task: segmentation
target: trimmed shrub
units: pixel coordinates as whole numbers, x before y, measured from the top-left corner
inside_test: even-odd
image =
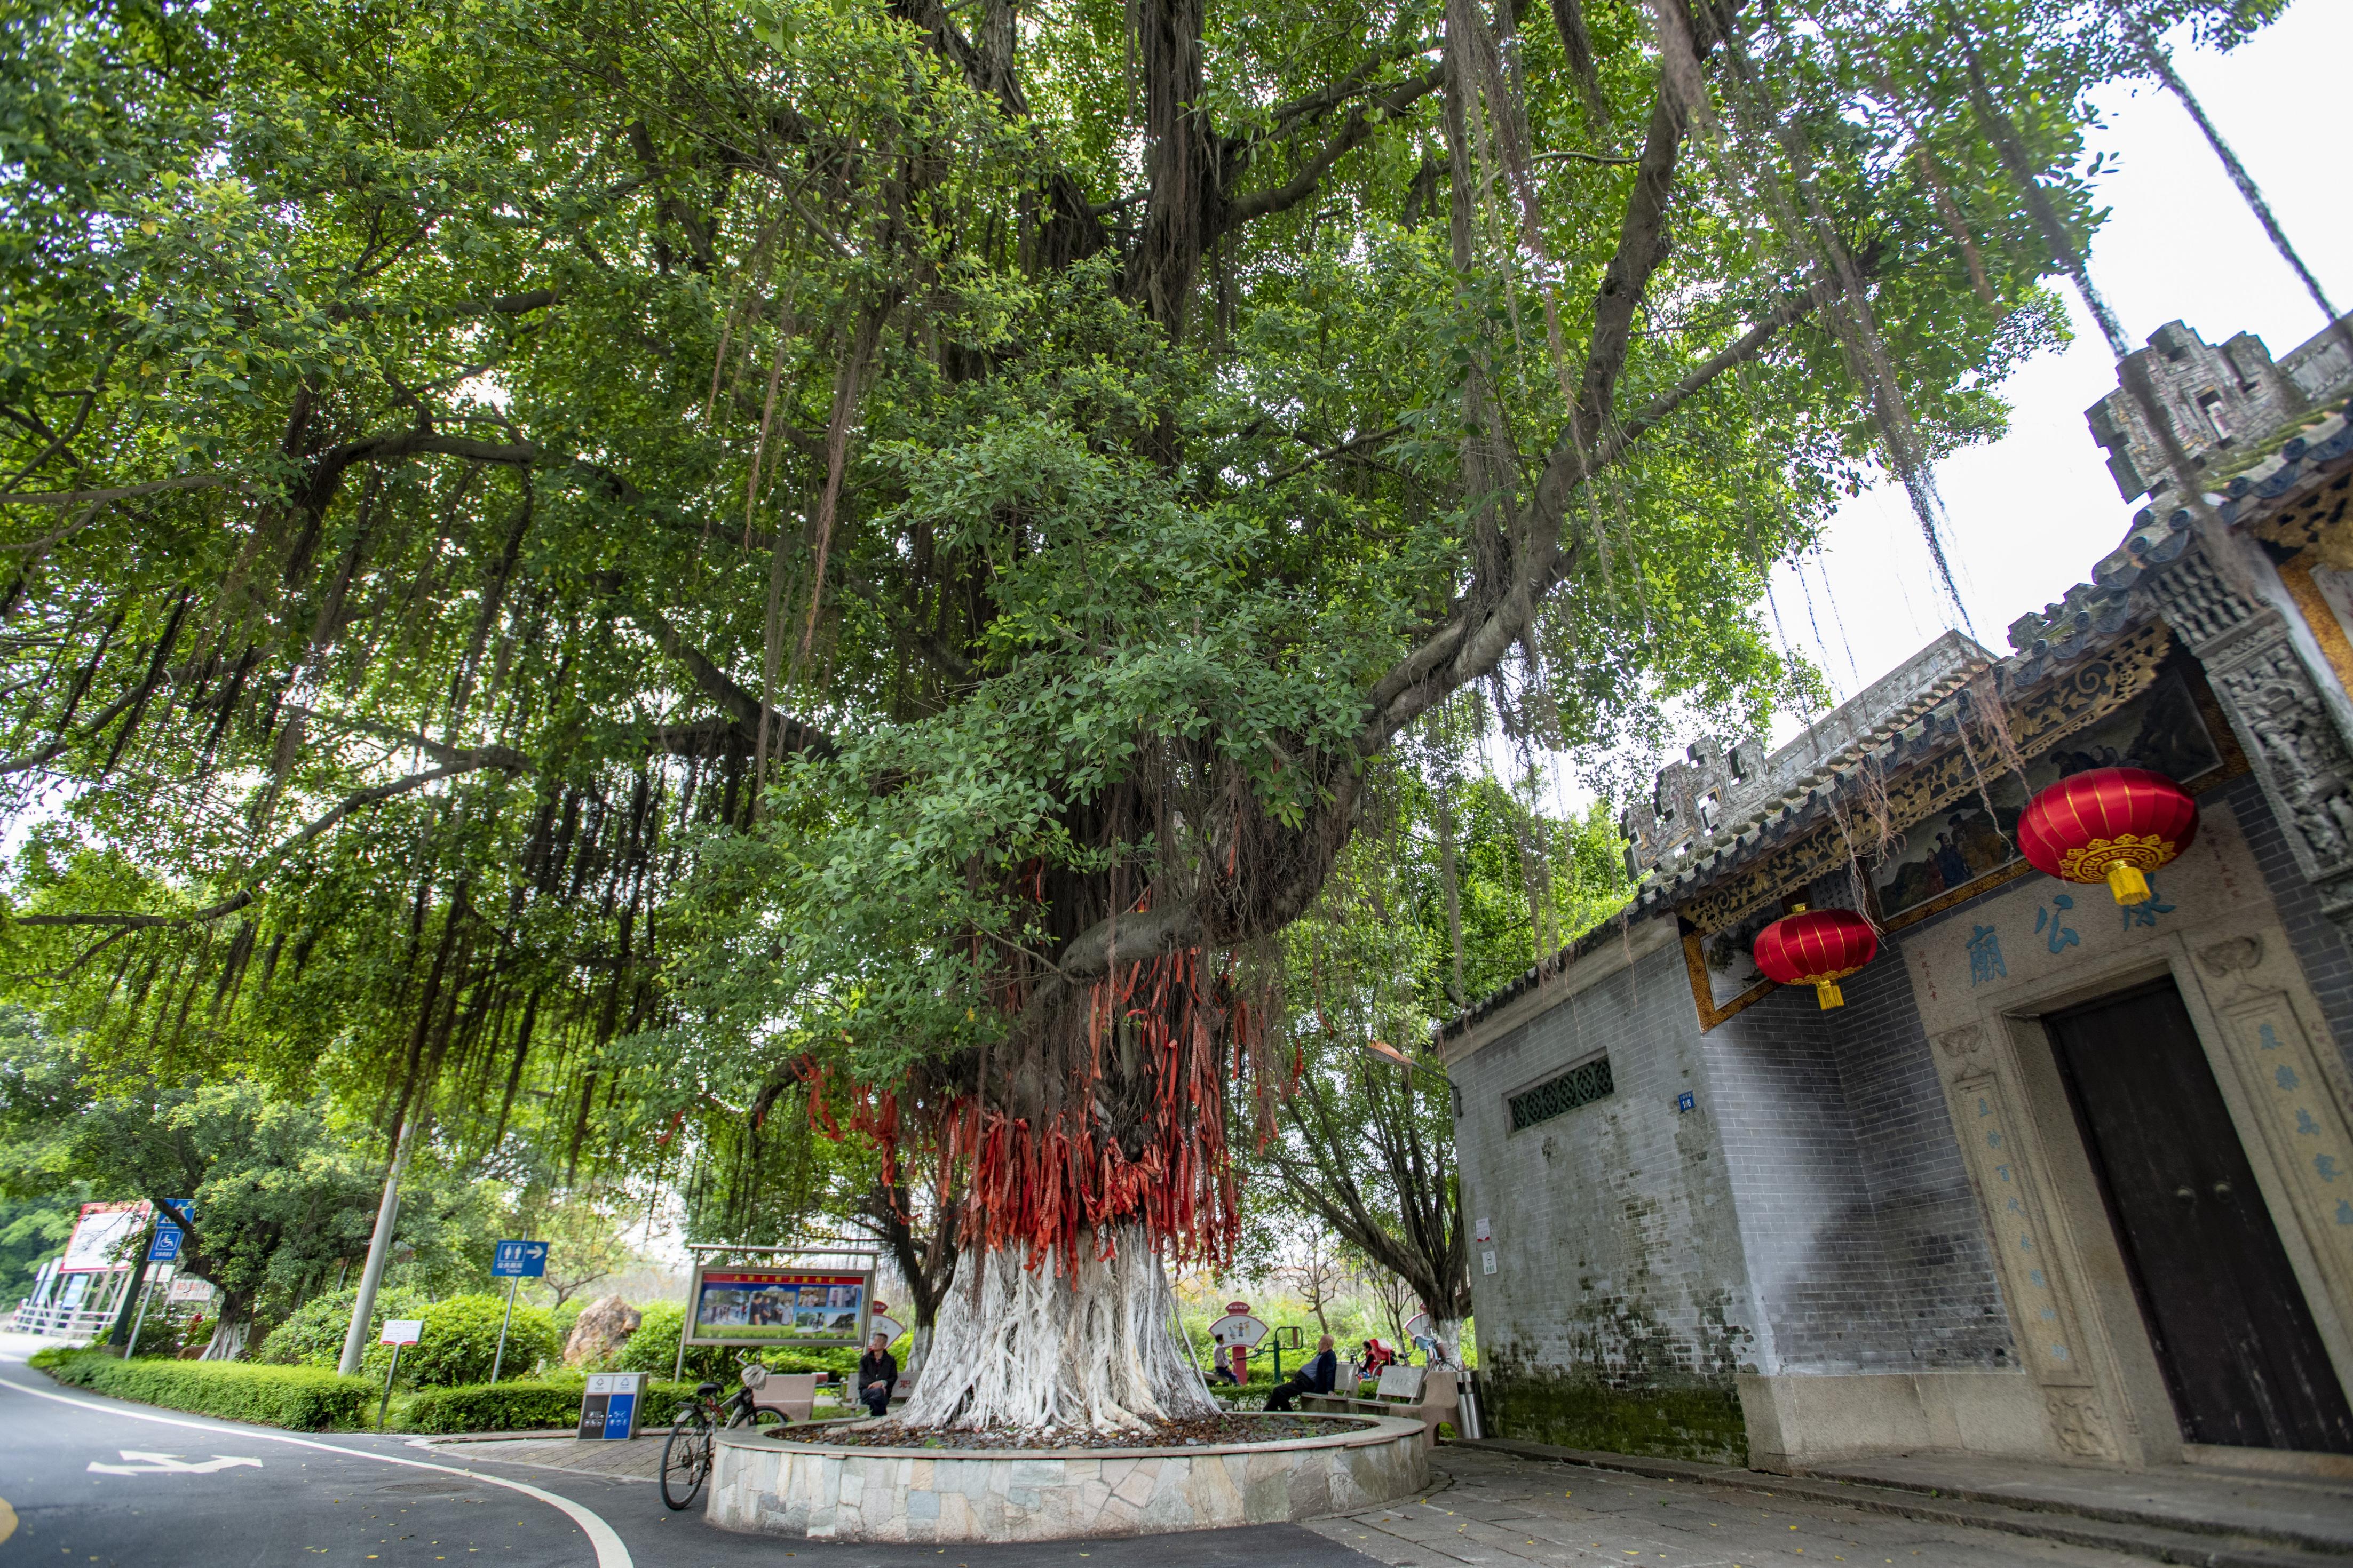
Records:
[[[49,1360],[46,1351],[34,1361],[58,1381],[117,1397],[237,1420],[307,1431],[363,1425],[376,1392],[365,1379],[339,1377],[330,1371],[306,1366],[271,1366],[223,1362],[122,1361],[103,1351],[69,1352]]]
[[[451,1433],[571,1428],[576,1420],[586,1384],[578,1382],[502,1382],[497,1384],[474,1384],[423,1389],[407,1403],[401,1425],[422,1433]]]
[[[420,1342],[404,1352],[401,1361],[402,1373],[420,1389],[488,1384],[498,1348],[501,1322],[508,1304],[502,1293],[454,1296],[424,1308]],[[517,1301],[509,1328],[503,1364],[511,1372],[527,1373],[541,1360],[560,1355],[561,1342],[545,1310]]]
[[[644,1372],[665,1380],[673,1375],[684,1323],[684,1309],[680,1302],[667,1301],[643,1306],[640,1325],[612,1360],[612,1370]],[[724,1382],[733,1376],[736,1365],[727,1347],[688,1347],[682,1374],[690,1384],[708,1377]]]
[[[337,1365],[358,1291],[354,1287],[313,1297],[264,1339],[252,1359],[262,1363],[319,1366],[332,1369]],[[368,1346],[364,1366],[380,1384],[390,1356],[390,1348],[377,1345],[385,1320],[422,1318],[428,1305],[422,1296],[405,1289],[381,1288],[375,1301],[367,1337]]]
[[[502,1382],[496,1385],[472,1384],[424,1390],[409,1400],[401,1424],[410,1429],[429,1434],[575,1428],[586,1386],[584,1380]],[[649,1383],[639,1415],[639,1430],[650,1432],[669,1426],[680,1406],[692,1397],[693,1384]]]

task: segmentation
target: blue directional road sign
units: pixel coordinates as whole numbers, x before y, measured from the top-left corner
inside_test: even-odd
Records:
[[[159,1216],[147,1258],[149,1263],[177,1263],[185,1240],[184,1226],[193,1223],[194,1200],[172,1200],[168,1203],[173,1215],[169,1217]]]
[[[543,1276],[549,1247],[546,1242],[527,1240],[501,1240],[497,1244],[492,1271],[493,1276],[499,1278],[539,1278]]]

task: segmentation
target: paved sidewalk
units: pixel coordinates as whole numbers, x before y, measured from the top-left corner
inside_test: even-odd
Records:
[[[499,1438],[413,1439],[412,1446],[433,1450],[438,1462],[462,1464],[482,1461],[519,1464],[618,1479],[652,1481],[658,1479],[665,1431],[625,1440],[584,1440],[569,1436]]]
[[[2287,1550],[2244,1549],[2208,1537],[2217,1551],[2179,1555],[2029,1536],[1966,1521],[1966,1502],[1940,1519],[1914,1517],[1779,1489],[1775,1477],[1755,1476],[1756,1489],[1601,1470],[1450,1444],[1434,1456],[1433,1468],[1442,1482],[1421,1501],[1311,1524],[1317,1532],[1397,1568],[1632,1563],[1677,1568],[1803,1568],[1809,1563],[1934,1564],[1940,1568],[2118,1568],[2151,1559],[2185,1563],[2261,1563],[2328,1561]],[[1799,1483],[1802,1494],[1821,1489]]]
[[[2182,1465],[2137,1472],[1951,1455],[1921,1455],[1873,1458],[1811,1469],[1813,1477],[2003,1505],[2032,1511],[2073,1513],[2086,1519],[2127,1521],[2218,1533],[2267,1538],[2309,1550],[2353,1556],[2353,1481]]]

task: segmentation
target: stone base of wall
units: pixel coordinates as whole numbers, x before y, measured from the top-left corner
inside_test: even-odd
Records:
[[[1366,1417],[1332,1435],[1292,1442],[1177,1448],[1028,1451],[852,1448],[721,1433],[705,1510],[711,1523],[740,1531],[839,1541],[985,1542],[1130,1535],[1294,1521],[1360,1510],[1402,1499],[1430,1483],[1422,1423],[1391,1417]]]
[[[1488,1435],[1567,1447],[1740,1466],[1749,1461],[1741,1400],[1729,1385],[1695,1379],[1622,1389],[1588,1375],[1492,1366],[1482,1372],[1482,1416]]]
[[[1742,1373],[1737,1379],[1753,1468],[1788,1473],[1815,1463],[1928,1449],[2025,1458],[2057,1458],[2047,1434],[2042,1393],[2024,1372],[1939,1372],[1771,1376]]]

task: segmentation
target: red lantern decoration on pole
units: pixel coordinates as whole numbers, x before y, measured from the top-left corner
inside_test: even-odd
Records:
[[[1759,970],[1780,984],[1811,984],[1816,987],[1820,1006],[1825,1010],[1843,1005],[1843,997],[1836,982],[1863,967],[1875,956],[1879,937],[1869,921],[1854,910],[1843,909],[1810,910],[1799,903],[1790,914],[1767,927],[1757,936],[1752,951]]]
[[[2151,897],[2146,874],[2173,860],[2194,841],[2198,820],[2197,805],[2179,784],[2164,774],[2136,768],[2108,767],[2073,774],[2039,792],[2020,818],[2017,836],[2021,850],[2031,864],[2050,875],[2078,883],[2107,882],[2118,905],[2135,905]]]

